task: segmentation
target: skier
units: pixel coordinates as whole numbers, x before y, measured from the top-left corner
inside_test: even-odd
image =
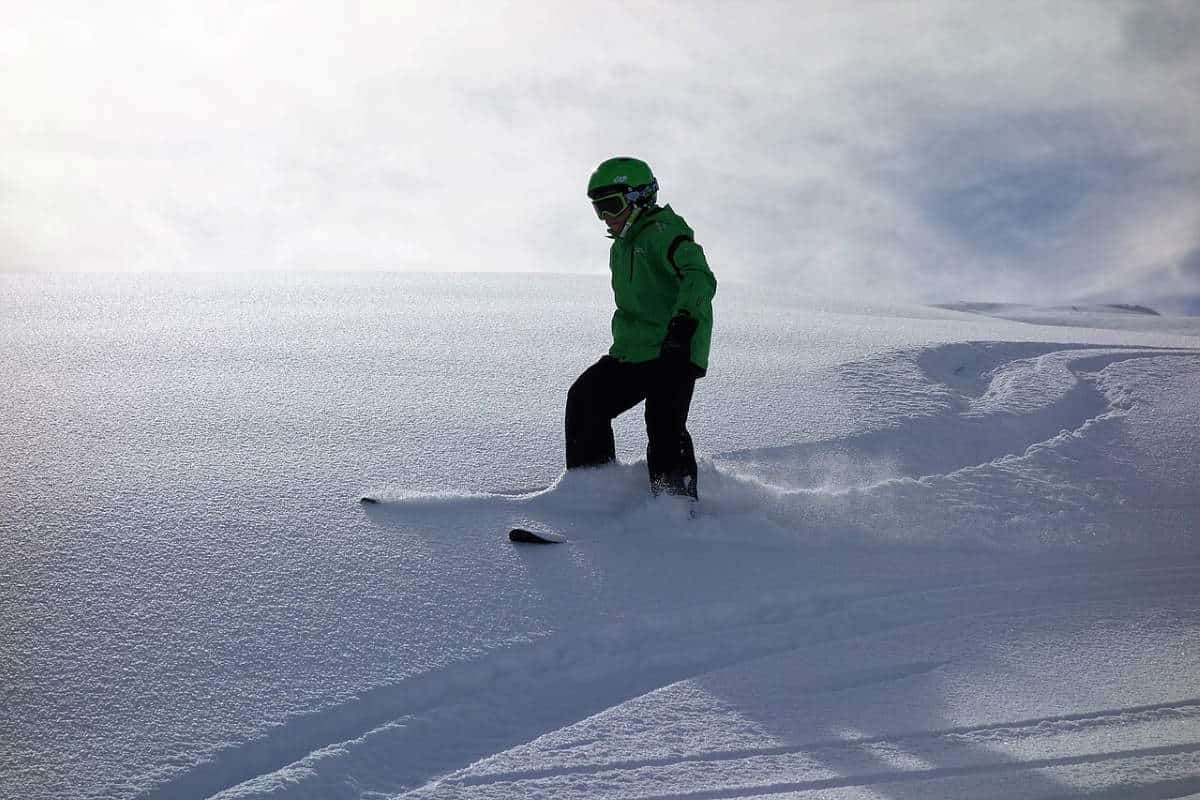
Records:
[[[612,242],[608,259],[616,307],[612,322],[613,343],[608,353],[581,374],[569,390],[565,418],[566,469],[604,465],[615,460],[615,445],[611,421],[644,400],[648,438],[647,459],[651,492],[698,498],[696,459],[686,423],[696,380],[707,372],[713,317],[711,304],[717,284],[690,226],[668,206],[656,205],[658,184],[647,163],[634,158],[618,157],[603,161],[590,176],[587,193],[599,218],[606,223]]]

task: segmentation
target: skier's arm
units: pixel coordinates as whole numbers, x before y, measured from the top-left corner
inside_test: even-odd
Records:
[[[716,291],[716,279],[708,265],[702,248],[688,236],[680,235],[669,243],[666,253],[667,262],[673,267],[680,280],[679,294],[672,317],[683,313],[695,319],[699,319],[709,314],[710,305]]]

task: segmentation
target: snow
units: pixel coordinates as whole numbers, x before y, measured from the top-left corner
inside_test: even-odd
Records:
[[[646,494],[643,422],[635,411],[617,424],[620,465],[562,475],[561,420],[566,387],[605,348],[609,295],[598,276],[325,274],[237,276],[0,276],[0,340],[7,370],[0,397],[0,798],[727,798],[1196,797],[1200,791],[1200,320],[1101,308],[875,307],[803,298],[722,282],[711,372],[698,386],[690,424],[701,458],[701,510]],[[518,523],[561,531],[568,541],[546,547],[509,544],[503,531]]]
[[[1186,333],[1193,330],[1193,318],[1161,315],[1153,309],[1135,304],[1084,305],[1066,306],[1037,306],[1009,303],[952,303],[938,306],[941,308],[1042,325],[1103,328],[1133,331],[1153,331]]]

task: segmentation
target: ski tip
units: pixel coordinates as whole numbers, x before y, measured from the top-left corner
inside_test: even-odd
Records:
[[[547,531],[534,531],[522,528],[514,528],[509,531],[509,540],[518,543],[541,544],[548,544],[566,542],[566,537],[559,534]]]
[[[380,501],[378,499],[368,496],[364,496],[359,498],[360,504],[366,505],[370,505],[379,504]]]

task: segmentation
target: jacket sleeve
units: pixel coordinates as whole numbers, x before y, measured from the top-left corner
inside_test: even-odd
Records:
[[[702,247],[694,241],[690,233],[676,235],[669,241],[666,251],[666,261],[675,271],[680,280],[679,292],[673,316],[683,312],[696,319],[711,319],[711,303],[716,291],[716,280],[706,260]]]

